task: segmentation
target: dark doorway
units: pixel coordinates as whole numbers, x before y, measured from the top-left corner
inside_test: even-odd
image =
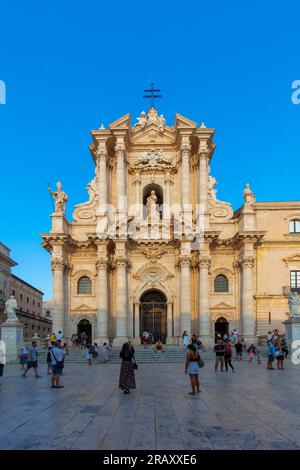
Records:
[[[215,323],[215,340],[219,339],[223,339],[223,337],[226,333],[228,336],[229,332],[229,324],[227,320],[223,317],[221,317],[217,319]]]
[[[146,292],[141,296],[140,301],[140,329],[141,327],[140,336],[147,329],[151,334],[154,342],[161,341],[164,343],[166,342],[167,332],[167,300],[165,295],[161,292],[157,290],[151,290]]]
[[[88,319],[84,319],[80,321],[77,326],[77,331],[78,335],[85,333],[87,337],[87,342],[90,343],[92,342],[92,326]]]

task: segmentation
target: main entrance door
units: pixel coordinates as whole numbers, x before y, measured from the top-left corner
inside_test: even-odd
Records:
[[[222,339],[225,334],[229,335],[229,324],[227,320],[223,317],[221,317],[217,319],[215,323],[215,340]]]
[[[80,321],[77,326],[77,331],[78,335],[82,335],[80,334],[85,333],[87,340],[88,343],[91,343],[92,339],[92,326],[88,319],[84,319]]]
[[[161,292],[157,290],[151,290],[146,292],[141,296],[140,301],[140,329],[141,327],[140,336],[147,329],[151,333],[154,342],[159,341],[166,342],[167,332],[167,300],[165,295]]]

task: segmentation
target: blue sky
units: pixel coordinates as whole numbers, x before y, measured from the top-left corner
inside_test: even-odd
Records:
[[[250,181],[258,201],[299,200],[299,137],[300,107],[291,103],[292,81],[300,79],[299,40],[300,5],[296,1],[282,2],[203,1],[126,2],[54,0],[50,2],[7,2],[0,7],[0,79],[6,82],[8,102],[0,107],[1,205],[0,240],[12,249],[12,256],[19,264],[14,270],[15,274],[43,290],[46,298],[51,297],[51,273],[49,267],[49,256],[40,245],[40,233],[50,230],[51,205],[46,183],[61,180],[69,196],[68,218],[74,205],[87,199],[86,184],[93,176],[94,170],[88,147],[91,140],[89,131],[99,127],[102,122],[106,125],[130,111],[133,120],[147,107],[142,98],[143,90],[152,81],[161,88],[163,97],[157,106],[167,119],[167,124],[172,125],[175,111],[216,130],[215,139],[217,146],[211,168],[218,182],[218,197],[238,207],[242,204],[242,192],[245,182]]]

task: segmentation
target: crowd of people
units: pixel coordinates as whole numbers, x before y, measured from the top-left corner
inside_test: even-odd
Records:
[[[242,337],[241,338],[235,328],[230,334],[218,335],[214,346],[215,360],[214,370],[223,372],[236,371],[232,361],[234,355],[237,362],[242,361],[246,355],[248,363],[262,364],[261,352],[258,347],[253,343],[247,345]],[[205,366],[201,356],[201,351],[205,350],[205,346],[195,334],[189,336],[185,330],[182,335],[182,344],[187,350],[185,361],[185,373],[189,375],[192,390],[190,394],[194,395],[201,392],[199,378],[200,369]],[[65,356],[69,354],[68,343],[64,338],[62,332],[50,334],[50,342],[47,353],[47,373],[51,378],[51,388],[64,388],[59,382],[63,373]],[[119,383],[119,388],[126,394],[135,387],[135,371],[138,367],[135,358],[135,351],[130,341],[129,341],[123,344],[120,354],[121,364]],[[289,353],[286,340],[280,336],[280,332],[276,329],[267,333],[267,370],[275,370],[273,364],[276,359],[278,371],[284,369],[284,362]],[[88,341],[87,335],[84,333],[80,335],[73,335],[71,342],[75,348],[85,348],[87,363],[90,366],[99,362],[108,363],[110,346],[106,343],[99,347],[96,342],[92,344]],[[38,348],[37,342],[33,341],[30,347],[24,345],[20,352],[20,360],[22,375],[25,379],[31,369],[36,378],[40,378],[38,366]],[[152,333],[146,329],[140,337],[145,348],[153,347],[155,352],[164,352],[164,346],[161,340],[154,343]],[[0,372],[3,376],[3,363]]]

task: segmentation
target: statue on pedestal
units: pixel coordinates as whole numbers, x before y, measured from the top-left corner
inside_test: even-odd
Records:
[[[288,302],[290,313],[290,318],[299,318],[299,300],[297,292],[296,293],[295,291],[290,293],[288,298]]]
[[[252,208],[255,202],[255,196],[253,192],[250,188],[250,184],[248,183],[247,182],[245,188],[243,192],[244,200],[245,207]]]
[[[51,195],[54,196],[55,200],[55,214],[60,214],[65,215],[66,209],[66,202],[68,198],[67,194],[61,189],[63,185],[59,182],[57,182],[57,191],[52,191],[50,187],[48,188]]]
[[[5,313],[7,317],[7,321],[18,321],[18,319],[16,313],[17,306],[17,302],[14,296],[15,295],[11,295],[9,299],[5,302],[5,309],[4,313]]]
[[[147,209],[149,223],[151,223],[151,217],[157,215],[158,215],[157,206],[157,197],[154,190],[152,190],[150,195],[147,199],[146,205]]]

